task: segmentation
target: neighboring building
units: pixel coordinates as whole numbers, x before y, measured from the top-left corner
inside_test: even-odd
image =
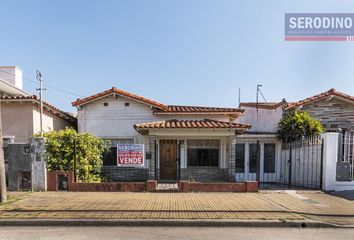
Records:
[[[295,110],[303,111],[307,113],[321,122],[327,131],[337,131],[340,129],[345,132],[346,131],[354,131],[354,97],[340,92],[334,89],[330,89],[330,90],[296,102],[292,103],[288,103],[284,108],[285,113]]]
[[[245,109],[245,114],[238,119],[241,124],[246,122],[252,125],[250,132],[261,132],[276,133],[277,129],[277,124],[283,115],[295,110],[305,112],[314,118],[320,121],[327,131],[337,131],[340,129],[343,131],[354,131],[354,96],[348,95],[331,88],[330,90],[296,102],[287,102],[284,100],[283,102],[265,103],[245,102],[240,104],[240,108]]]
[[[260,170],[265,173],[261,175],[261,181],[276,181],[277,162],[279,157],[280,146],[274,134],[247,134],[248,129],[252,126],[245,121],[237,123],[246,110],[235,108],[226,108],[165,105],[118,89],[111,89],[73,102],[73,106],[77,106],[78,114],[78,126],[79,132],[89,132],[99,137],[111,140],[112,150],[104,159],[104,172],[111,181],[139,181],[149,179],[156,179],[162,181],[175,181],[179,179],[187,179],[199,181],[234,181],[255,180],[257,167],[257,151],[261,151],[260,162]],[[116,144],[125,144],[128,143],[144,143],[146,160],[143,167],[117,167],[117,161]]]
[[[40,132],[40,100],[34,95],[30,96],[2,96],[1,99],[2,107],[1,112],[3,132],[3,138],[11,139],[15,142],[27,142],[35,134]],[[57,130],[64,129],[66,126],[77,128],[76,118],[70,114],[60,110],[44,101],[43,104],[43,131],[46,132],[53,130]]]
[[[286,102],[270,102],[264,103],[246,102],[242,102],[239,107],[245,110],[244,115],[239,118],[239,123],[247,123],[253,125],[248,132],[257,133],[264,133],[273,134],[277,132],[277,125],[283,114],[283,107]]]
[[[22,72],[17,66],[6,67],[0,66],[0,87],[2,131],[3,137],[5,141],[9,141],[9,139],[14,142],[27,142],[35,134],[40,132],[40,102],[38,97],[30,94],[22,90]],[[64,129],[66,126],[77,127],[76,118],[70,114],[63,111],[44,101],[43,104],[44,108],[43,109],[43,131],[57,130]]]
[[[8,168],[8,164],[9,154],[7,146],[11,143],[17,143],[28,144],[31,137],[35,134],[40,132],[40,101],[36,96],[28,93],[22,89],[22,72],[17,66],[0,66],[0,90],[1,110],[2,132],[6,172]],[[77,128],[77,119],[70,114],[63,111],[44,101],[43,104],[43,131],[58,130],[63,129],[67,126]],[[30,176],[31,172],[23,172],[24,176]],[[12,165],[16,167],[16,163]]]

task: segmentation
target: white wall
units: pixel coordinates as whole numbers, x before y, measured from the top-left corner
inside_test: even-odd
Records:
[[[324,141],[323,152],[323,164],[322,189],[326,191],[331,191],[335,190],[336,174],[336,166],[338,155],[338,133],[326,133],[322,135],[322,137]]]
[[[235,122],[252,125],[252,126],[249,131],[254,132],[258,132],[273,133],[277,131],[277,125],[282,116],[283,111],[281,107],[276,109],[266,109],[258,108],[258,113],[256,108],[248,107],[243,107],[245,110],[244,115],[239,118],[235,120]]]
[[[153,121],[158,121],[172,119],[213,119],[223,121],[228,121],[228,117],[222,115],[216,116],[206,115],[154,115],[152,110],[149,105],[132,100],[119,96],[115,98],[111,95],[84,105],[81,109],[78,110],[78,118],[79,132],[89,132],[99,137],[110,138],[114,138],[119,137],[123,138],[130,137],[136,137],[139,135],[134,128],[134,124]],[[125,107],[125,103],[129,103],[129,107]],[[104,103],[108,103],[108,106],[104,106]]]
[[[46,132],[53,130],[59,130],[63,129],[68,126],[69,127],[75,127],[75,124],[72,123],[50,112],[44,108],[43,115],[43,131]],[[33,133],[39,133],[40,131],[40,106],[38,105],[32,105],[33,107]]]
[[[23,85],[22,84],[22,70],[19,68],[15,66],[0,66],[0,69],[3,71],[0,71],[0,79],[4,80],[10,83],[18,88],[22,90]]]

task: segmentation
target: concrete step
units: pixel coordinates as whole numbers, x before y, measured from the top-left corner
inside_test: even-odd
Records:
[[[156,192],[180,192],[180,190],[178,186],[178,183],[158,183],[157,185]]]

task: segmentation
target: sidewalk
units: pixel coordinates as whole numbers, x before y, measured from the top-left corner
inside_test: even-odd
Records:
[[[343,225],[354,225],[354,202],[319,192],[304,191],[300,193],[289,192],[242,193],[128,193],[118,192],[114,193],[74,192],[47,192],[25,193],[10,193],[10,200],[14,199],[12,203],[0,205],[0,219],[70,219],[129,220],[139,219],[152,220],[192,220],[196,219],[205,220],[234,220],[257,221],[261,220],[276,221],[286,221],[293,220],[297,221],[314,220]]]

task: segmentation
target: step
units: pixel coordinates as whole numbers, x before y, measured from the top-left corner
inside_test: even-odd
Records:
[[[178,183],[158,183],[157,185],[156,192],[180,192],[180,190],[178,186]]]

